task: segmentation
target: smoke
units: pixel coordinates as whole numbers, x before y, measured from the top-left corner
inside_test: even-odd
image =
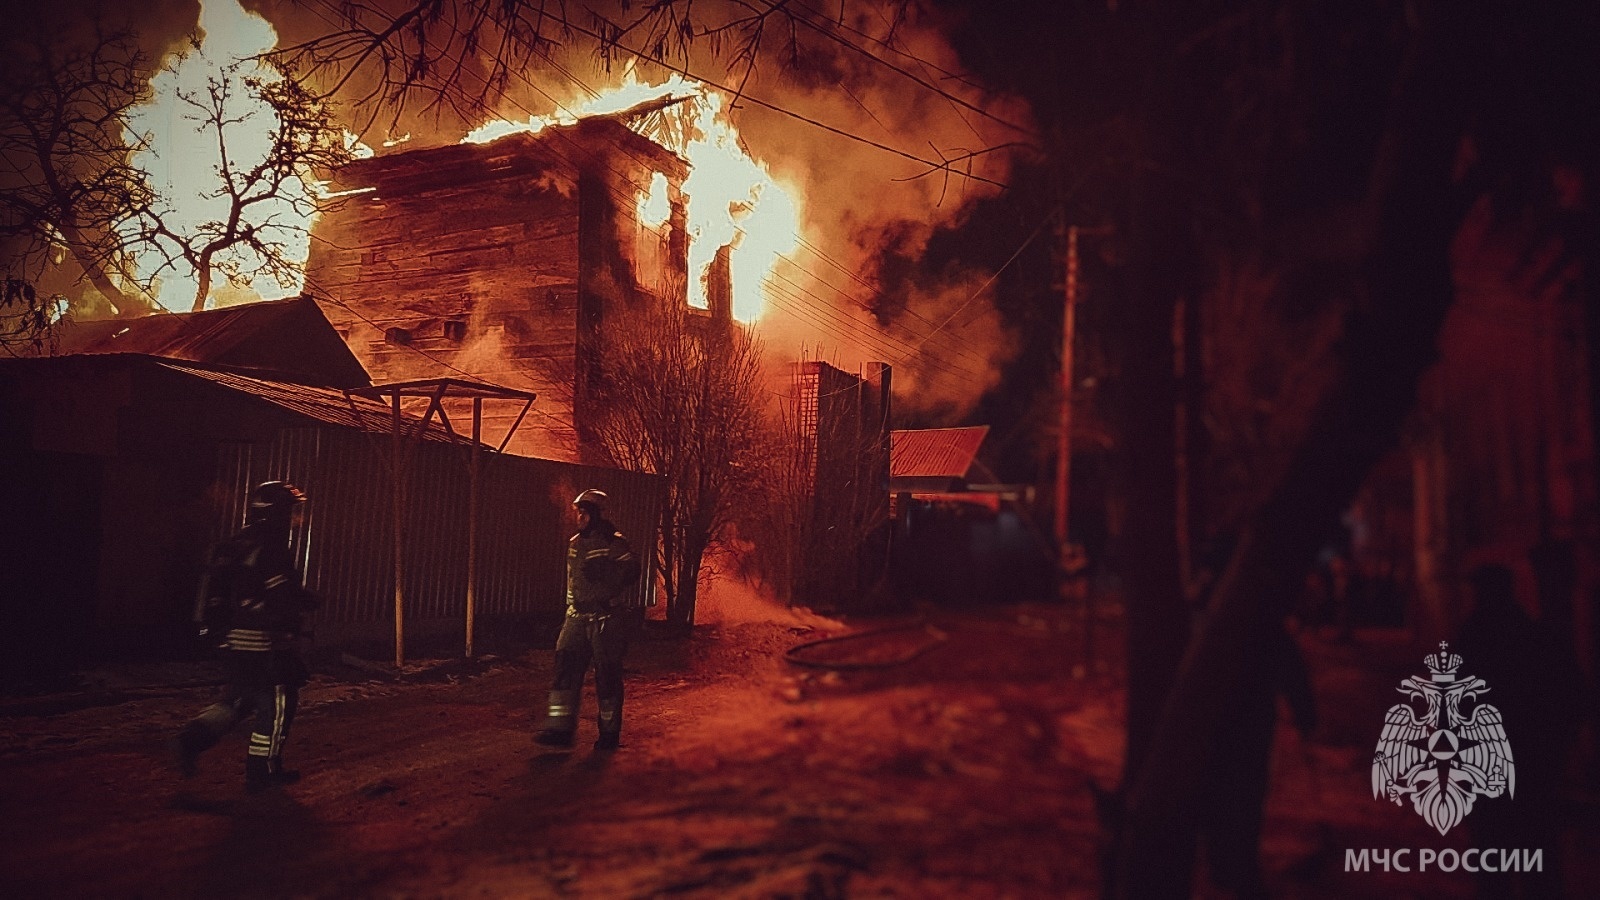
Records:
[[[835,29],[839,42],[801,27],[802,52],[791,65],[758,67],[748,82],[748,93],[796,115],[745,102],[735,113],[750,153],[771,167],[775,180],[800,197],[802,242],[776,267],[768,283],[769,309],[760,324],[764,339],[777,350],[813,346],[851,372],[870,360],[892,364],[899,407],[960,417],[993,385],[1017,346],[994,307],[988,273],[951,267],[923,258],[929,240],[938,230],[960,228],[976,201],[997,195],[1009,174],[1013,147],[985,152],[1027,139],[1025,134],[996,120],[1031,125],[1028,109],[1020,99],[993,96],[953,74],[961,65],[945,34],[950,23],[927,15],[896,21],[890,5],[855,4]],[[796,117],[823,123],[861,139],[850,139]],[[944,171],[931,165],[977,153]],[[822,21],[802,3],[805,19]],[[922,158],[920,163],[885,148]]]
[[[774,624],[842,631],[843,624],[802,608],[789,607],[760,589],[736,577],[724,576],[702,581],[699,595],[696,600],[695,619],[698,624],[738,625],[751,624]]]

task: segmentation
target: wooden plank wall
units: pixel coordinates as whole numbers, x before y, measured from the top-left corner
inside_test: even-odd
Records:
[[[642,295],[660,298],[661,285],[683,285],[687,262],[681,183],[687,171],[684,161],[609,119],[527,135],[514,135],[489,144],[434,148],[360,161],[341,170],[332,188],[352,192],[326,209],[316,222],[306,284],[376,382],[463,375],[541,395],[508,450],[572,462],[581,458],[574,405],[580,382],[580,319],[597,329],[610,309],[627,309]],[[674,211],[666,239],[638,224],[634,199],[657,170],[669,178]],[[500,402],[486,404],[485,436],[498,441],[521,406]],[[634,259],[641,239],[671,249],[649,253],[651,268],[666,266],[672,271],[640,273]],[[448,410],[459,432],[470,430],[470,409],[462,404]]]

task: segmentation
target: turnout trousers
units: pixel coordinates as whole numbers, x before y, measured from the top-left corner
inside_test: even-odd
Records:
[[[260,782],[282,772],[282,754],[297,708],[299,688],[305,679],[305,670],[295,650],[246,651],[223,650],[222,659],[227,678],[227,685],[219,701],[205,708],[180,732],[180,743],[186,752],[196,754],[213,746],[247,717],[253,720],[245,764],[247,782]]]
[[[623,660],[632,635],[632,623],[626,611],[608,615],[570,615],[566,617],[556,643],[555,672],[543,729],[548,732],[572,734],[576,728],[583,682],[592,660],[595,673],[598,728],[602,736],[614,737],[621,734],[622,721],[623,687]]]

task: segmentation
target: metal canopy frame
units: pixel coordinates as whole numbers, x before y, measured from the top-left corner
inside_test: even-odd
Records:
[[[405,506],[404,447],[408,431],[401,405],[404,398],[428,399],[428,409],[410,430],[409,439],[420,442],[436,416],[453,443],[469,442],[468,560],[465,599],[465,657],[474,656],[477,550],[477,528],[481,458],[485,445],[482,439],[482,413],[484,400],[522,401],[522,408],[494,452],[502,454],[536,400],[536,393],[453,377],[393,382],[344,391],[353,412],[360,416],[353,398],[360,397],[386,403],[390,407],[391,469],[393,486],[394,588],[394,664],[397,669],[404,665],[404,510]],[[445,399],[472,399],[472,422],[470,439],[462,436],[455,429],[443,406]]]

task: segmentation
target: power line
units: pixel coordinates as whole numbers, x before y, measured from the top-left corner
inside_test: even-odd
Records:
[[[848,301],[862,311],[872,314],[872,310],[865,301],[824,279],[800,264],[787,254],[780,254],[781,258]],[[876,292],[877,289],[829,257],[823,251],[800,238],[801,242],[806,248],[850,277],[869,290]],[[988,360],[963,346],[957,346],[956,352],[974,362],[987,366]],[[904,313],[930,326],[934,326],[933,322],[922,315],[909,305],[901,307]],[[913,338],[922,337],[906,327],[906,330]],[[908,347],[908,341],[896,341]]]
[[[602,46],[609,44],[640,59],[645,60],[719,90],[730,96],[741,97],[747,101],[837,135],[907,159],[928,167],[930,171],[944,171],[1004,189],[1009,186],[1001,182],[968,172],[962,172],[951,167],[948,160],[935,162],[851,133],[728,86],[698,75],[686,68],[676,65],[656,56],[642,52],[617,41],[609,41],[601,34],[560,14],[541,10],[540,16],[596,41]],[[459,56],[454,60],[460,64]]]
[[[865,333],[851,329],[848,325],[841,325],[804,315],[784,300],[792,301],[796,306],[808,310],[814,309],[783,289],[772,287],[774,305],[792,315],[833,334],[846,342],[875,353],[880,353],[887,357],[894,356],[903,345],[891,347],[888,341],[877,333]],[[923,357],[922,364],[931,374],[940,375],[965,385],[977,384],[979,378],[968,370],[957,368],[933,356]],[[903,362],[915,354],[901,353],[898,360]]]
[[[862,31],[848,24],[841,19],[836,20],[830,17],[828,20],[831,25],[857,35],[890,51],[914,61],[947,77],[973,87],[981,87],[969,75],[950,71],[897,47],[892,43]],[[796,0],[797,4],[819,15],[825,15],[824,11],[820,10],[801,0]],[[883,18],[882,10],[877,10],[879,17]]]
[[[882,343],[893,347],[892,352],[897,353],[901,359],[906,358],[916,350],[910,343],[885,332],[873,324],[862,323],[857,319],[850,318],[846,321],[872,329]],[[775,271],[772,276],[780,279],[797,291],[815,300],[825,310],[832,308],[825,300]],[[953,360],[947,361],[939,360],[937,364],[969,377],[975,377],[979,374]],[[957,348],[959,352],[987,366],[987,360],[962,348]]]
[[[1037,237],[1057,214],[1054,210],[1047,215],[1004,264],[998,269],[965,301],[954,311],[931,333],[923,338],[921,342],[912,350],[913,354],[920,351],[927,341],[944,329],[949,323],[984,291],[1002,273],[1007,269]]]
[[[815,24],[808,18],[794,15],[793,20],[805,25],[818,33],[899,74],[957,106],[967,109],[1004,126],[1032,137],[1037,137],[1033,130],[1010,122],[939,88],[925,81],[916,75],[846,40],[835,31]],[[918,62],[925,62],[914,55],[906,54]],[[769,8],[776,9],[782,4],[769,4]],[[797,8],[808,9],[802,4],[797,4]]]

